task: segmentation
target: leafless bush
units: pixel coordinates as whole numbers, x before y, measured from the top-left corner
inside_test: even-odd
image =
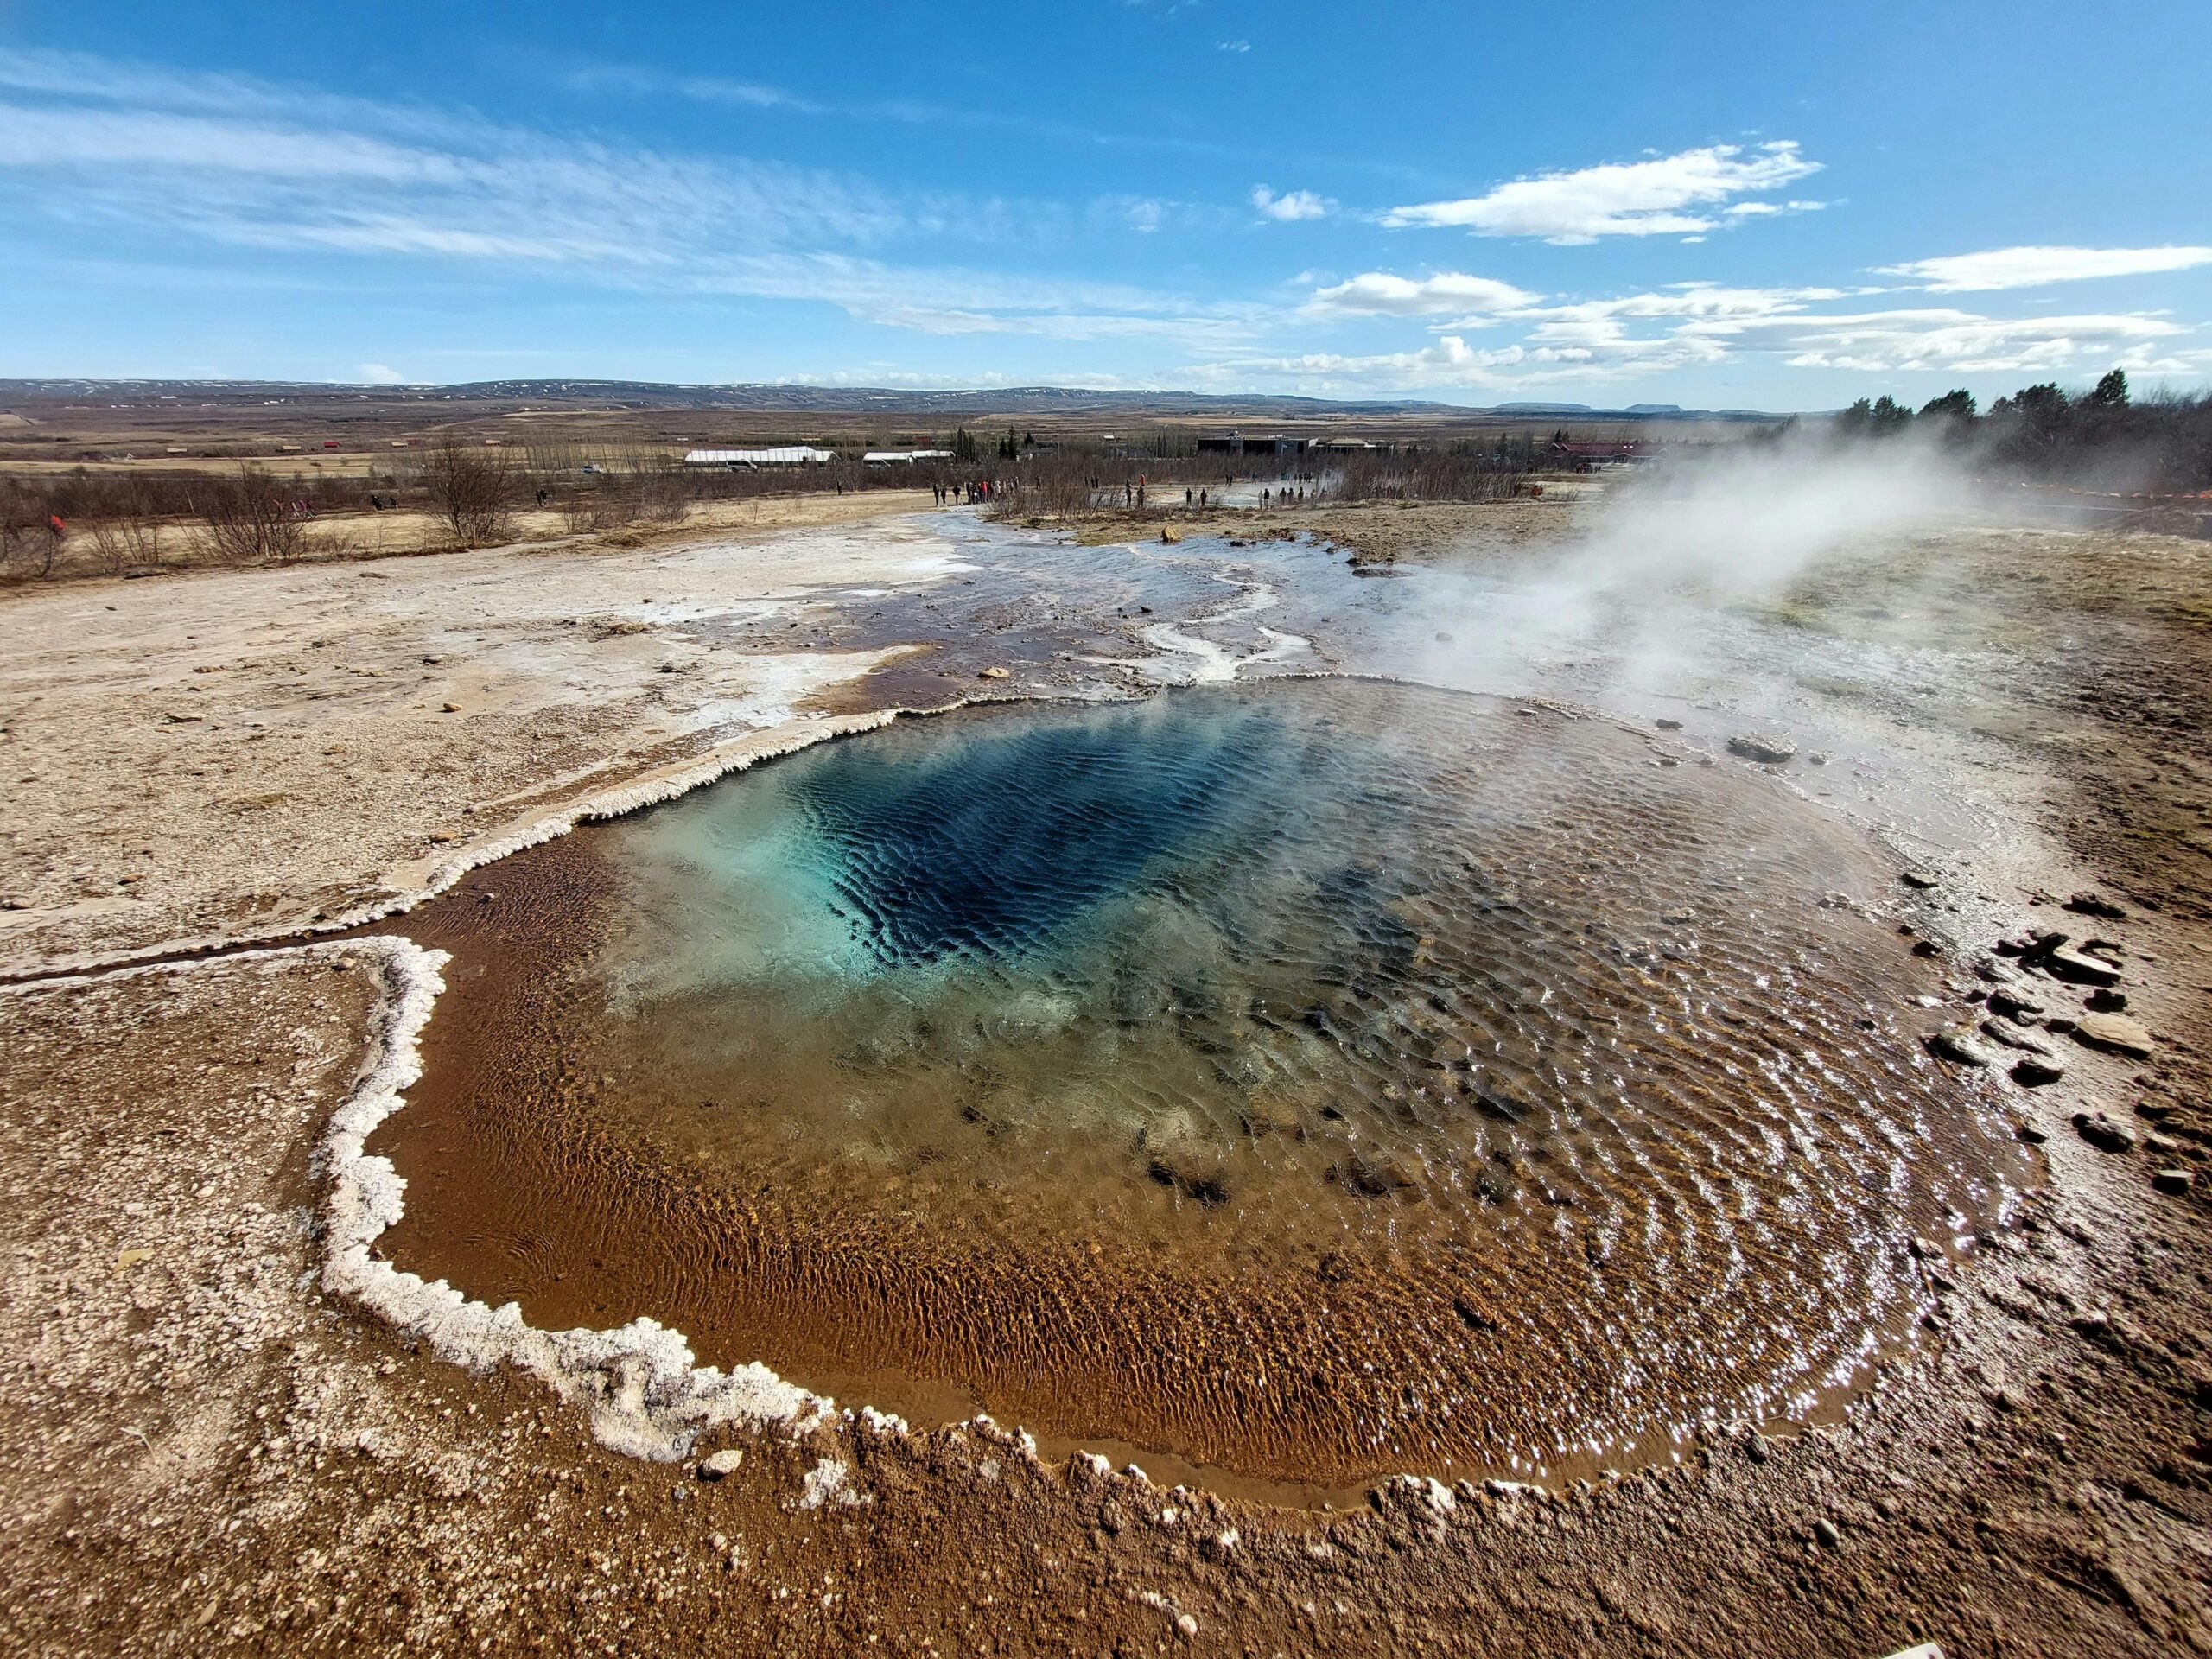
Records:
[[[11,479],[0,494],[0,578],[16,582],[42,577],[51,572],[61,539],[50,530],[44,500]]]
[[[305,549],[306,521],[270,474],[250,464],[241,464],[235,477],[216,477],[198,481],[194,494],[194,511],[206,523],[219,563],[238,564],[279,563],[297,559]]]
[[[1401,453],[1351,453],[1333,464],[1336,477],[1325,486],[1327,494],[1345,504],[1383,500],[1424,501],[1486,501],[1509,499],[1522,493],[1531,462],[1519,447],[1488,448],[1456,446],[1451,448]]]
[[[425,464],[423,480],[435,514],[448,524],[456,543],[465,546],[483,546],[505,539],[510,531],[519,482],[515,464],[504,449],[469,448],[450,439],[432,452]]]
[[[162,525],[158,519],[135,515],[95,518],[86,528],[95,558],[104,569],[113,571],[160,564]]]

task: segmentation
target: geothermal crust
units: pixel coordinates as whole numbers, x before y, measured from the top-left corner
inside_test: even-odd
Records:
[[[2014,1098],[2051,1163],[2051,1185],[1961,1264],[1932,1274],[1934,1338],[1839,1423],[1789,1440],[1718,1437],[1676,1471],[1563,1495],[1390,1484],[1363,1513],[1306,1519],[1204,1493],[1166,1492],[1088,1457],[1049,1469],[993,1427],[906,1434],[871,1414],[831,1421],[797,1393],[700,1376],[670,1333],[632,1325],[643,1368],[588,1333],[531,1333],[526,1363],[585,1411],[556,1407],[540,1382],[468,1377],[311,1288],[341,1258],[369,1294],[455,1307],[373,1254],[396,1195],[357,1141],[403,1088],[435,964],[406,945],[360,941],[18,985],[0,995],[0,1083],[10,1112],[8,1365],[0,1545],[14,1581],[0,1635],[15,1649],[166,1648],[179,1631],[212,1646],[523,1645],[539,1637],[728,1647],[864,1645],[880,1634],[1027,1648],[1223,1635],[1253,1645],[1377,1649],[1474,1639],[1491,1651],[1882,1652],[1931,1637],[1954,1652],[2162,1652],[2204,1644],[2203,1056],[2201,1020],[2212,908],[2201,828],[2203,664],[2186,604],[2205,579],[2200,551],[2152,538],[1963,537],[1945,548],[1978,608],[1934,607],[1942,628],[2009,664],[1959,710],[1892,704],[1948,741],[1980,745],[1994,809],[2049,831],[2036,855],[1984,869],[1941,859],[1929,897],[1899,896],[1905,923],[1963,956],[2030,918],[2121,944],[2119,992],[2156,1042],[2149,1061],[2080,1046],[2049,1025],[2062,1081]],[[566,819],[610,763],[617,783],[712,747],[653,702],[594,705],[654,669],[630,632],[608,632],[615,664],[573,684],[574,653],[531,654],[595,582],[632,586],[639,566],[483,555],[410,563],[372,624],[340,599],[341,569],[92,585],[9,601],[7,741],[26,812],[7,846],[7,950],[17,976],[200,939],[283,932],[403,901],[464,857],[422,831],[504,790],[510,831]],[[267,621],[273,654],[304,653],[333,622],[373,635],[384,674],[453,634],[457,575],[542,607],[474,628],[525,694],[461,722],[358,677],[258,662],[203,715],[181,688],[213,618]],[[725,583],[733,601],[801,602],[809,555],[777,549],[739,579],[703,550],[679,550],[657,585]],[[697,1481],[589,1445],[592,1429],[681,1459],[722,1411],[784,1428]],[[1878,575],[1791,598],[1839,628]],[[2058,636],[2052,601],[2101,615],[2101,655]],[[2094,885],[2126,918],[2082,923],[2063,896]],[[461,1327],[514,1351],[521,1326],[472,1309]],[[2114,1151],[2070,1126],[2091,1109],[2128,1130]],[[809,686],[875,666],[873,658],[806,665]],[[2050,1014],[2071,1005],[2031,963],[2027,986]],[[1951,1015],[1996,999],[1961,974]],[[1023,664],[1015,687],[1050,688],[1054,668]],[[239,779],[245,743],[278,746]]]

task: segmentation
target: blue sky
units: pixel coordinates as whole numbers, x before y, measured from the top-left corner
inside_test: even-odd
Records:
[[[1211,0],[1079,0],[1022,8],[105,3],[0,3],[0,374],[441,381],[530,376],[943,386],[1051,383],[1441,399],[1817,408],[1885,391],[1916,402],[1960,384],[1987,397],[2032,379],[2085,380],[2119,363],[2141,382],[2202,386],[2212,370],[2212,4],[2160,4],[1315,5]]]

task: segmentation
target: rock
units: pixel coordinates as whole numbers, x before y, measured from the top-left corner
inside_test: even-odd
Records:
[[[1975,957],[1971,965],[1978,977],[1991,984],[2007,985],[2019,982],[2019,971],[1999,956],[1985,953]]]
[[[2093,891],[2076,892],[2064,902],[2063,908],[2072,912],[2106,919],[2119,920],[2126,919],[2126,913],[2123,908]]]
[[[1681,721],[1665,717],[1659,717],[1654,722],[1656,728],[1662,731],[1678,731],[1682,729],[1683,724]]]
[[[2154,1188],[2161,1193],[2174,1196],[2186,1195],[2191,1185],[2191,1173],[2186,1167],[2169,1167],[2156,1172],[2152,1179]]]
[[[1933,874],[1916,869],[1906,869],[1899,873],[1899,880],[1907,887],[1920,890],[1932,889],[1938,885],[1938,878]]]
[[[1840,1532],[1834,1523],[1824,1518],[1814,1522],[1813,1531],[1815,1540],[1825,1548],[1834,1548],[1840,1547],[1841,1538]]]
[[[1938,1058],[1968,1066],[1985,1067],[1993,1065],[1997,1058],[1976,1039],[1970,1027],[1951,1027],[1937,1031],[1925,1039],[1928,1049]]]
[[[1808,765],[1816,766],[1826,766],[1829,762],[1829,757],[1823,752],[1815,751],[1808,753],[1805,758]]]
[[[2064,1076],[2065,1066],[2054,1058],[2041,1055],[2027,1054],[2019,1058],[2011,1069],[2010,1075],[2016,1083],[2029,1088],[2042,1087],[2058,1081]]]
[[[1986,1004],[1992,1012],[2020,1025],[2030,1025],[2042,1017],[2045,1011],[2043,1005],[2016,991],[1999,988],[1990,993]]]
[[[166,721],[175,723],[188,723],[199,722],[205,717],[199,713],[176,710],[165,710],[162,716]]]
[[[1737,734],[1727,739],[1726,747],[1731,753],[1763,764],[1776,765],[1785,764],[1796,756],[1795,747],[1785,739],[1767,739],[1751,734]]]
[[[456,702],[448,701],[442,703],[441,711],[448,714],[461,712],[461,706]]]
[[[1981,1022],[1980,1030],[1993,1040],[2004,1046],[2050,1058],[2055,1051],[2040,1038],[2007,1020],[1990,1018]]]
[[[2154,1052],[2153,1039],[2145,1027],[2126,1015],[2107,1013],[2084,1013],[2076,1019],[2071,1033],[2075,1040],[2087,1046],[2137,1058],[2147,1058]]]
[[[715,1452],[702,1461],[697,1469],[698,1478],[702,1481],[717,1482],[738,1471],[743,1462],[744,1452],[738,1448],[728,1448]]]
[[[1010,670],[1002,666],[988,666],[979,670],[976,676],[980,678],[996,681],[1010,678]]]
[[[2028,1119],[2024,1118],[2018,1121],[2015,1127],[2016,1136],[2023,1142],[2031,1145],[2041,1145],[2047,1141],[2048,1136],[2044,1130]]]
[[[1186,1613],[1178,1615],[1175,1623],[1176,1628],[1180,1637],[1185,1640],[1194,1640],[1198,1634],[1199,1624],[1195,1616]]]
[[[2085,1111],[2075,1114],[2073,1121],[2077,1131],[2085,1141],[2101,1151],[2115,1154],[2126,1153],[2134,1147],[2137,1137],[2133,1128],[2100,1111]]]
[[[2101,988],[2092,992],[2087,999],[2085,1005],[2089,1011],[2095,1013],[2119,1013],[2127,1008],[2129,1000],[2124,993]]]
[[[2170,1158],[2179,1155],[2181,1149],[2180,1143],[2171,1136],[2162,1133],[2153,1132],[2146,1135],[2144,1142],[2146,1151],[2155,1156]]]
[[[1180,532],[1172,526],[1164,526],[1160,538],[1163,543],[1178,543],[1183,539]]]
[[[2051,976],[2071,983],[2084,983],[2101,987],[2115,984],[2120,977],[2120,970],[2114,963],[2061,944],[2043,952],[2039,960]]]

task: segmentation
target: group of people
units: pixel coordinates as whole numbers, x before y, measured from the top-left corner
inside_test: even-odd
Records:
[[[963,485],[932,486],[933,494],[938,505],[964,504],[973,505],[991,500],[999,492],[999,487],[993,480],[974,480]]]

